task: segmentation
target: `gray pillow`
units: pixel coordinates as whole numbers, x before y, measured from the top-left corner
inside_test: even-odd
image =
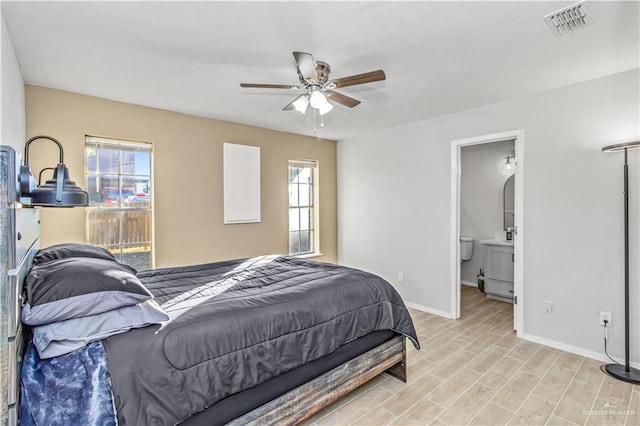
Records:
[[[22,310],[22,321],[29,325],[44,325],[64,320],[92,315],[127,306],[134,305],[152,299],[152,295],[127,266],[110,260],[76,257],[71,258],[55,260],[32,267],[25,281],[26,300]]]
[[[117,261],[113,254],[101,247],[86,244],[72,243],[65,243],[51,246],[40,250],[35,256],[33,261],[33,265],[37,265],[55,260],[73,257],[82,257],[102,259],[106,260]]]
[[[90,316],[71,319],[33,328],[33,342],[41,359],[50,358],[62,355],[83,347],[92,342],[128,331],[133,328],[139,328],[169,320],[169,316],[152,299],[140,304],[124,307]]]

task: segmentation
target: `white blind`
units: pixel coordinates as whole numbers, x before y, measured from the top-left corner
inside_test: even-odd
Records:
[[[98,149],[103,148],[114,148],[132,151],[152,152],[152,144],[147,142],[139,142],[127,141],[102,137],[98,137],[86,135],[85,138],[85,142],[86,146],[94,147]]]
[[[313,168],[317,167],[317,163],[316,161],[304,160],[289,160],[289,166],[291,167],[306,168]]]

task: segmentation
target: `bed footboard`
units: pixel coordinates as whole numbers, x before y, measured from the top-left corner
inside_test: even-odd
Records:
[[[263,425],[294,424],[310,417],[323,408],[380,374],[386,371],[390,374],[406,382],[406,358],[405,337],[397,336],[388,341],[303,385],[229,423],[234,426],[247,425]]]

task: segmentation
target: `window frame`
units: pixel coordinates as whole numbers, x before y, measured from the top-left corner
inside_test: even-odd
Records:
[[[155,250],[154,183],[154,150],[153,143],[144,141],[118,139],[109,137],[90,135],[86,134],[84,145],[84,174],[85,188],[89,189],[89,175],[95,176],[98,180],[101,174],[116,177],[118,181],[117,189],[119,194],[118,205],[114,207],[92,206],[91,201],[85,210],[85,242],[90,244],[90,215],[94,212],[118,212],[119,228],[118,245],[119,253],[114,253],[120,260],[123,248],[123,212],[149,212],[149,231],[148,242],[150,249],[150,269],[155,268]],[[123,207],[123,178],[149,176],[149,205],[145,207]],[[88,171],[88,148],[100,149],[101,148],[118,149],[119,155],[117,173],[108,172],[100,173],[96,164],[96,171]],[[149,174],[123,173],[122,152],[149,152]]]
[[[319,173],[320,165],[318,160],[313,160],[293,158],[289,158],[287,165],[287,243],[289,256],[293,256],[302,258],[306,258],[322,256],[320,249],[320,197],[319,199],[320,186]],[[291,231],[290,216],[291,218],[291,209],[298,209],[298,211],[303,208],[310,208],[313,216],[312,229],[309,229],[313,243],[310,251],[292,253],[290,250],[290,233],[296,231]],[[300,206],[292,207],[290,204],[290,196],[289,187],[291,184],[289,181],[291,173],[291,167],[297,165],[310,164],[312,169],[312,203],[308,206]],[[298,212],[298,221],[301,215]],[[298,232],[301,230],[299,225],[297,231]]]

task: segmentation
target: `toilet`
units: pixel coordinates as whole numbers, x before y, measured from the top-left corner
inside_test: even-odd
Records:
[[[460,239],[460,257],[461,261],[463,261],[471,259],[473,251],[473,238],[469,237],[461,236]]]

